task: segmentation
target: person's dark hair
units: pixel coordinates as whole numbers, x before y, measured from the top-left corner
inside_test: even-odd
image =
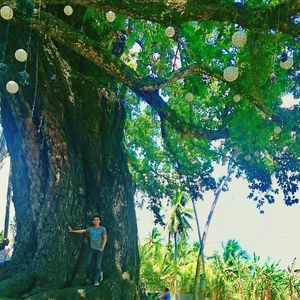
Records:
[[[100,221],[100,216],[98,215],[93,215],[92,220],[96,219],[94,218],[99,218]]]
[[[0,243],[0,251],[2,251],[5,247],[5,245],[3,241]]]
[[[169,292],[169,290],[166,286],[165,291],[165,292]]]
[[[9,245],[9,240],[8,239],[4,239],[3,241],[4,245],[5,246]]]

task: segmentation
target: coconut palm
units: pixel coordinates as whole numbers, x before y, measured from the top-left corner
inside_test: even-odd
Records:
[[[145,249],[148,253],[152,253],[154,250],[154,254],[156,254],[161,245],[162,241],[161,233],[160,232],[157,227],[154,227],[151,232],[148,238],[146,238]]]
[[[179,239],[183,239],[187,238],[188,234],[188,230],[191,229],[191,225],[189,223],[189,219],[192,219],[192,214],[193,210],[191,208],[187,208],[186,206],[188,199],[183,191],[179,190],[171,201],[171,205],[170,216],[169,221],[166,226],[169,236],[169,245],[171,245],[171,238],[174,242],[174,267],[175,271],[174,276],[174,292],[176,295],[177,289],[177,276],[178,272],[177,265],[177,246]]]
[[[245,250],[240,246],[239,242],[233,239],[227,241],[226,245],[222,244],[223,250],[223,256],[225,263],[230,266],[233,265],[236,260],[240,260],[245,261],[249,260],[249,256]]]

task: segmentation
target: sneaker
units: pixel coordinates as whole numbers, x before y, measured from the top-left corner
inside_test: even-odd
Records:
[[[101,282],[103,279],[103,272],[101,272],[100,275],[99,281]]]
[[[94,286],[99,286],[99,282],[97,281],[95,281],[94,284]]]

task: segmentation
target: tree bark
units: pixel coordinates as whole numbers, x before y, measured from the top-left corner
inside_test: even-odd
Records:
[[[4,132],[11,160],[12,171],[13,199],[15,207],[17,227],[16,246],[10,269],[0,283],[0,295],[20,299],[20,297],[31,299],[82,299],[82,292],[89,299],[140,299],[139,284],[139,261],[137,243],[137,229],[134,206],[134,185],[128,169],[124,145],[124,126],[126,115],[122,101],[116,95],[116,86],[110,78],[100,72],[90,63],[84,61],[66,49],[58,49],[50,39],[35,37],[32,44],[39,44],[39,51],[32,53],[34,64],[28,63],[29,73],[37,75],[36,90],[33,84],[21,88],[17,95],[7,95],[2,84],[2,94],[1,109]],[[78,228],[88,228],[91,224],[92,214],[100,213],[102,225],[106,227],[108,234],[108,240],[103,259],[104,280],[98,288],[91,287],[85,288],[79,293],[78,286],[82,287],[85,281],[83,269],[87,244],[82,237],[69,234],[66,229],[68,225]]]
[[[205,258],[204,251],[206,243],[206,240],[210,223],[215,209],[220,196],[221,192],[233,173],[233,168],[229,166],[228,173],[221,182],[217,189],[216,188],[214,200],[209,213],[204,229],[202,236],[200,235],[199,224],[197,217],[195,205],[193,199],[193,208],[195,213],[200,245],[200,247],[197,259],[196,269],[195,273],[194,286],[193,300],[197,300],[198,298],[201,300],[205,298],[205,287],[206,283],[205,264]],[[202,267],[202,275],[200,273]],[[199,292],[199,284],[201,288]]]

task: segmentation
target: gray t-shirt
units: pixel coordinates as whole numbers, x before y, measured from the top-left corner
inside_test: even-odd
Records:
[[[105,227],[101,226],[97,227],[99,228],[91,227],[87,228],[87,233],[90,239],[90,248],[94,249],[99,250],[103,243],[103,237],[106,233],[106,231]]]

